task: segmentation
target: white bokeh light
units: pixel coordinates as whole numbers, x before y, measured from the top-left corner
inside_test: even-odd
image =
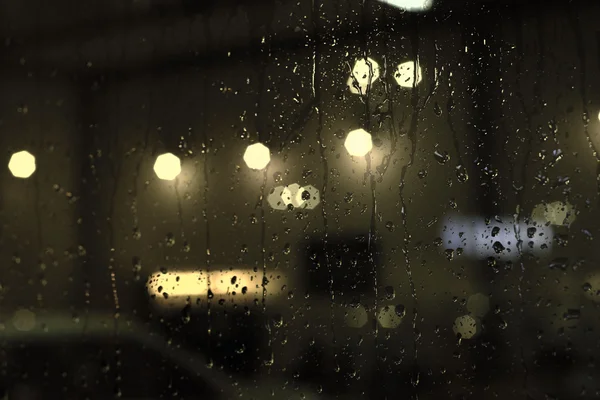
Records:
[[[291,205],[295,208],[301,207],[304,203],[304,200],[302,198],[302,194],[304,190],[299,184],[295,183],[285,187],[282,193],[281,197],[283,201],[286,206]]]
[[[411,88],[419,84],[422,80],[422,72],[421,68],[419,64],[412,61],[408,61],[398,65],[394,74],[394,78],[399,86],[407,88]],[[416,71],[414,70],[416,65]]]
[[[178,157],[171,153],[166,153],[157,157],[154,166],[154,170],[158,178],[162,180],[174,180],[181,172],[181,161]]]
[[[410,11],[425,11],[432,7],[433,0],[378,0],[380,1],[403,10]]]
[[[8,167],[10,171],[15,177],[20,178],[28,178],[35,172],[36,168],[36,164],[35,157],[30,153],[26,151],[20,151],[12,155],[9,162]]]
[[[371,150],[373,146],[372,139],[371,135],[363,129],[358,129],[349,133],[345,141],[344,145],[350,155],[355,156],[361,157],[366,155]]]
[[[303,189],[300,194],[300,196],[303,201],[302,207],[310,210],[316,208],[320,203],[320,193],[318,189],[311,185],[306,185],[301,188]]]
[[[270,161],[270,152],[268,148],[264,144],[260,143],[256,143],[248,146],[244,154],[243,158],[248,167],[252,169],[259,170],[263,169],[267,166]]]
[[[354,67],[353,67],[351,75],[348,79],[347,84],[352,94],[366,94],[370,88],[380,77],[380,68],[378,63],[374,60],[370,58],[356,60]]]
[[[440,236],[444,245],[441,249],[446,250],[455,250],[455,254],[480,259],[491,257],[505,260],[518,259],[519,253],[517,231],[522,242],[521,253],[529,253],[538,256],[542,256],[550,254],[552,247],[553,230],[551,226],[546,226],[545,223],[521,222],[516,226],[512,217],[508,216],[487,222],[483,216],[451,215],[446,217],[441,226]]]
[[[454,323],[453,328],[454,333],[458,335],[463,339],[470,339],[478,334],[478,322],[476,318],[470,315],[464,315],[457,318]]]
[[[273,189],[267,197],[267,200],[270,206],[275,210],[286,210],[287,206],[284,202],[282,197],[283,193],[286,188],[285,186],[278,186]]]

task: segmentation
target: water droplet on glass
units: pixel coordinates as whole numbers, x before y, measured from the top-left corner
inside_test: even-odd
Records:
[[[498,254],[505,250],[505,248],[501,242],[497,241],[495,242],[494,242],[493,246],[494,252]]]
[[[385,289],[385,295],[387,300],[393,300],[395,297],[395,291],[393,287],[391,286],[386,286]]]
[[[395,225],[392,221],[388,221],[387,223],[386,221],[385,227],[386,227],[388,231],[393,232],[395,229]]]
[[[581,311],[578,309],[568,309],[563,315],[564,320],[568,320],[579,319],[581,315]]]
[[[439,164],[443,165],[447,163],[450,159],[449,153],[445,151],[441,152],[437,150],[435,151],[434,152],[434,157]]]

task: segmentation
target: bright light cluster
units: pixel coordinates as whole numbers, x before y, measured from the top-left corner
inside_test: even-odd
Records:
[[[347,86],[352,94],[366,95],[370,91],[372,87],[380,78],[380,65],[373,59],[368,57],[356,60],[349,77],[347,81]],[[411,88],[421,83],[422,79],[422,70],[418,62],[411,61],[407,61],[397,65],[393,72],[393,76],[396,82],[400,87],[407,88]]]
[[[35,158],[32,154],[27,151],[21,151],[13,154],[10,159],[8,167],[13,176],[19,178],[23,179],[28,178],[35,172],[36,168],[36,163]]]
[[[271,191],[267,197],[268,204],[275,210],[285,210],[290,208],[315,209],[320,202],[320,191],[311,185],[300,186],[299,184],[295,183],[287,186],[278,186],[271,190]]]

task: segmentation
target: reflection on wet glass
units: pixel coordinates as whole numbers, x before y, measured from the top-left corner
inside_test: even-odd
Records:
[[[371,134],[370,134],[363,129],[356,129],[358,130],[351,131],[346,138],[344,145],[350,155],[360,157],[364,156],[371,150],[373,146]]]
[[[34,173],[36,169],[36,165],[35,158],[32,154],[27,151],[20,151],[12,155],[9,162],[8,167],[13,176],[19,178],[28,178]]]
[[[256,143],[248,146],[244,154],[243,158],[248,167],[252,169],[259,170],[263,169],[267,166],[270,161],[270,152],[268,148],[264,144],[260,143]]]
[[[154,165],[154,169],[155,173],[159,179],[164,180],[172,180],[176,179],[181,172],[181,161],[178,157],[171,153],[164,153],[166,154],[159,155],[156,160]]]
[[[348,79],[347,84],[351,93],[356,94],[367,94],[371,87],[380,77],[380,68],[378,63],[371,58],[365,58],[356,60],[356,61],[352,69],[351,75]]]

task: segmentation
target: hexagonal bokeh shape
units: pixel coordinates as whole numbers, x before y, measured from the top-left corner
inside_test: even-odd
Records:
[[[10,159],[8,167],[13,176],[19,178],[28,178],[35,172],[36,168],[36,163],[35,158],[32,154],[27,151],[21,151],[13,154]]]
[[[420,66],[416,63],[412,61],[408,61],[398,65],[394,74],[394,77],[398,85],[405,88],[411,88],[419,84],[422,80],[422,71]],[[414,70],[416,65],[416,71]]]
[[[286,186],[278,186],[273,188],[267,197],[267,201],[272,208],[276,210],[286,210],[287,206],[284,202],[282,197],[285,187]]]
[[[370,88],[380,77],[380,68],[378,63],[374,60],[370,58],[363,58],[361,59],[357,59],[352,70],[351,75],[348,80],[347,83],[351,93],[356,94],[366,94]]]
[[[347,326],[354,328],[360,328],[364,326],[367,322],[368,318],[367,312],[363,305],[359,305],[355,306],[350,306],[346,307],[346,311],[344,314],[344,320]]]
[[[158,178],[162,180],[174,180],[181,172],[181,161],[178,157],[171,153],[164,153],[166,154],[159,155],[156,160],[154,166],[154,170]]]
[[[304,201],[302,207],[306,209],[313,209],[317,207],[320,203],[320,193],[318,189],[311,185],[306,185],[301,188],[300,198]]]
[[[397,328],[401,324],[402,320],[405,315],[405,310],[403,306],[389,306],[389,305],[381,308],[377,315],[377,319],[381,327],[388,329],[392,329]]]
[[[270,160],[270,152],[268,147],[261,143],[256,143],[248,146],[244,154],[243,158],[248,167],[252,169],[258,170],[262,170],[269,164]]]
[[[453,330],[455,334],[459,335],[463,339],[470,339],[476,336],[479,332],[478,320],[474,316],[468,315],[464,315],[457,318],[456,319],[453,325]]]
[[[282,193],[282,199],[285,205],[287,206],[291,205],[295,208],[301,207],[305,202],[302,198],[303,189],[299,184],[295,183],[285,187]]]
[[[489,297],[481,293],[477,293],[470,296],[467,301],[467,311],[472,315],[476,317],[483,318],[489,311],[490,308]]]
[[[346,138],[344,145],[348,152],[352,156],[356,156],[361,157],[366,155],[373,148],[372,138],[371,134],[363,129],[356,129],[358,130],[351,131]]]

